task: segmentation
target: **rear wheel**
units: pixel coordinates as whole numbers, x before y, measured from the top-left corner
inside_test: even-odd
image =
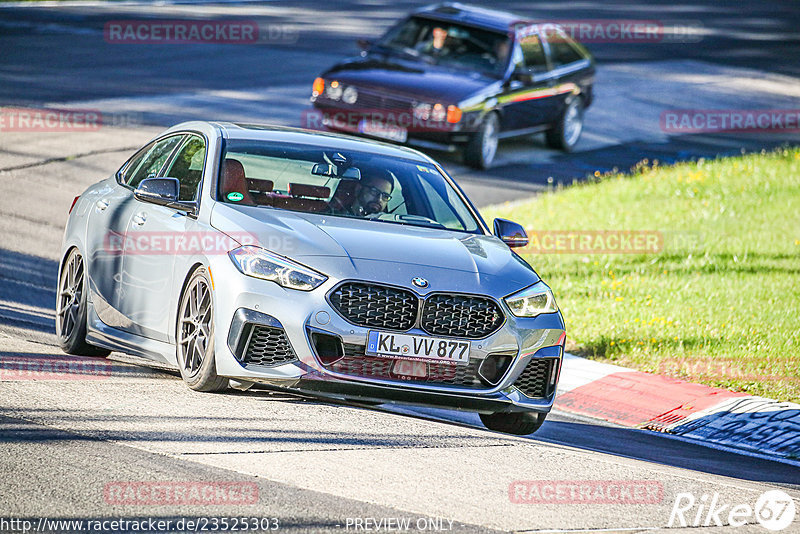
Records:
[[[496,155],[499,141],[499,135],[500,127],[498,115],[493,112],[488,114],[481,125],[479,130],[472,136],[463,153],[465,163],[471,167],[482,170],[489,169]]]
[[[178,315],[177,332],[177,359],[182,378],[191,389],[203,392],[214,392],[226,389],[228,385],[228,379],[217,375],[216,370],[214,344],[214,322],[211,286],[206,269],[201,267],[193,273],[181,298]]]
[[[559,149],[568,152],[572,150],[577,143],[582,132],[584,111],[583,102],[580,97],[576,97],[569,102],[555,127],[546,132],[546,136],[547,144],[552,148]]]
[[[62,268],[56,299],[56,307],[55,328],[60,347],[68,354],[90,356],[107,356],[110,351],[93,346],[86,342],[87,322],[87,290],[85,264],[81,255],[77,249],[72,249],[67,256]]]
[[[531,412],[523,412],[479,414],[481,420],[488,429],[510,434],[519,435],[526,435],[531,434],[538,430],[545,421],[547,414]]]

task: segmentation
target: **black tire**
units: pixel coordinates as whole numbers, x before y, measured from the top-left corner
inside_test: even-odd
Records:
[[[471,137],[469,142],[463,150],[463,155],[465,163],[474,169],[485,170],[489,169],[495,158],[498,147],[500,124],[497,113],[491,112],[487,116],[482,123],[478,131]]]
[[[505,413],[479,414],[481,420],[488,429],[509,434],[518,435],[528,435],[533,433],[539,429],[546,419],[547,414],[531,412],[513,412]]]
[[[81,255],[77,249],[73,248],[67,255],[63,263],[57,286],[55,329],[59,345],[64,352],[74,355],[104,357],[109,355],[111,351],[90,345],[86,342],[87,322],[87,310],[86,271],[85,264]]]
[[[229,380],[216,374],[214,343],[214,318],[211,285],[206,269],[201,267],[193,272],[180,299],[176,324],[176,348],[178,365],[182,378],[189,388],[202,392],[215,392],[225,390],[228,386]]]
[[[546,140],[549,147],[570,153],[580,138],[583,128],[584,107],[582,98],[576,97],[568,102],[557,124],[551,129],[546,132]]]

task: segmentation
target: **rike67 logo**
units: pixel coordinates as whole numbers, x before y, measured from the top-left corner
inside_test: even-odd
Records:
[[[765,528],[772,531],[780,531],[787,528],[793,522],[796,512],[794,500],[786,493],[780,490],[771,490],[764,493],[760,496],[753,507],[749,504],[738,504],[724,503],[717,492],[711,496],[704,494],[698,499],[691,493],[677,493],[667,527],[703,527],[716,526],[720,527],[728,525],[736,527],[752,524],[755,520]]]

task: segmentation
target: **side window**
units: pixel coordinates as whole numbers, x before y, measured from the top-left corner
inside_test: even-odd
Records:
[[[546,57],[542,43],[538,35],[536,34],[525,36],[520,42],[525,67],[537,70],[547,70],[547,64]]]
[[[578,49],[576,44],[562,31],[552,31],[547,33],[547,42],[550,48],[551,54],[551,58],[554,68],[572,63],[584,59],[584,57]]]
[[[136,167],[132,164],[126,172],[126,184],[134,188],[144,179],[156,177],[173,150],[184,136],[182,134],[169,137],[153,144],[141,159],[136,162]]]
[[[135,171],[140,165],[142,161],[152,149],[155,144],[154,141],[142,149],[131,158],[120,177],[119,181],[124,184],[128,184]]]
[[[204,140],[198,136],[192,135],[188,139],[182,146],[167,171],[163,173],[165,176],[178,179],[180,183],[180,189],[179,200],[184,201],[192,201],[196,198],[204,167],[206,149]]]

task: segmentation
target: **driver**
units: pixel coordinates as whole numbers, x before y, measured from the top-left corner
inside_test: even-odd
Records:
[[[336,209],[336,206],[331,206],[331,210],[332,214],[347,215],[365,217],[377,213],[384,212],[388,203],[391,199],[394,186],[394,182],[390,175],[385,175],[381,174],[363,178],[357,185],[354,192],[354,200],[352,204],[349,208],[340,205],[341,209]]]

